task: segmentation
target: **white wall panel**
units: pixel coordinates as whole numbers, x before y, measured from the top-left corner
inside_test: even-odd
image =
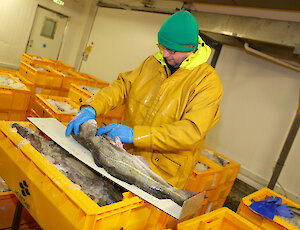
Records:
[[[167,19],[169,15],[163,14],[117,9],[103,8],[99,6],[97,14],[91,33],[88,44],[93,44],[92,52],[89,56],[87,61],[83,61],[80,70],[82,72],[86,72],[98,77],[104,81],[111,82],[116,79],[119,73],[129,71],[136,68],[149,56],[159,51],[156,44],[157,42],[157,34],[163,22]]]
[[[298,108],[300,77],[299,73],[277,65],[257,57],[249,55],[243,50],[227,46],[223,46],[216,68],[223,84],[224,90],[221,107],[221,119],[212,130],[207,135],[206,145],[223,154],[241,163],[242,167],[267,181],[270,179],[274,164],[280,152],[296,110]],[[288,163],[284,168],[281,184],[289,191],[300,197],[300,184],[296,182],[299,181],[300,171],[299,165],[300,159],[300,151],[299,144],[294,144]],[[285,173],[289,172],[289,176]]]

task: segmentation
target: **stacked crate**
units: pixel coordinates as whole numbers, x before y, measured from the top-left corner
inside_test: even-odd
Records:
[[[253,201],[259,201],[267,199],[272,196],[275,197],[281,197],[282,201],[282,204],[286,204],[290,207],[300,208],[300,204],[298,204],[292,201],[270,189],[266,187],[253,193],[243,198],[240,203],[237,212],[238,214],[248,220],[262,229],[267,230],[300,230],[299,225],[300,225],[299,220],[299,214],[295,214],[294,221],[293,218],[287,218],[275,215],[274,219],[272,220],[263,217],[257,213],[256,213],[249,208]],[[294,222],[295,220],[295,224],[294,226]],[[299,226],[295,226],[296,224]],[[297,217],[297,223],[296,221]]]
[[[98,88],[102,88],[108,86],[109,84],[97,78],[87,74],[85,74],[71,70],[65,69],[56,70],[64,75],[64,76],[61,88],[62,94],[62,96],[67,96],[70,89],[71,84],[73,83],[79,85],[88,86],[92,86]]]
[[[56,118],[62,122],[68,122],[76,114],[72,113],[66,114],[67,113],[62,113],[45,101],[51,96],[59,101],[64,101],[70,104],[75,104],[70,101],[69,97],[79,105],[74,107],[80,106],[89,98],[94,94],[91,93],[79,87],[92,87],[100,89],[109,85],[108,83],[88,74],[75,71],[75,68],[61,61],[45,58],[40,56],[25,54],[22,55],[19,71],[15,74],[19,79],[30,87],[32,93],[30,103],[28,110],[28,115],[35,117],[47,117],[51,116]],[[121,118],[124,110],[124,106],[110,111],[104,116],[97,118],[97,121],[99,125],[107,124],[117,122],[121,122]],[[76,84],[77,86],[72,86],[72,84]],[[73,89],[78,86],[75,90]]]
[[[42,63],[28,64],[24,62],[21,62],[19,70],[19,73],[25,78],[29,81],[34,84],[35,88],[35,93],[39,93],[43,90],[47,90],[49,94],[54,95],[59,95],[61,92],[61,88],[64,75],[62,74],[51,67],[50,68],[49,63]]]
[[[68,95],[68,97],[80,105],[84,104],[84,102],[88,99],[93,96],[93,93],[88,91],[88,89],[84,89],[84,87],[75,84],[71,84]],[[120,123],[124,112],[125,106],[121,106],[117,108],[108,112],[104,115],[96,119],[99,126],[104,125],[106,125],[112,123]],[[94,87],[100,89],[107,86],[107,83],[104,82]]]
[[[247,220],[229,209],[224,207],[203,215],[180,223],[176,226],[176,230],[231,230],[259,230],[260,228],[256,226]]]
[[[4,71],[0,73],[1,82],[0,87],[0,120],[26,120],[26,114],[27,110],[30,100],[31,91],[21,82],[10,73]]]
[[[68,70],[75,71],[75,67],[72,66],[62,61],[59,60],[49,59],[50,58],[46,59],[54,63],[54,65],[52,67],[57,70],[59,71],[62,70]]]
[[[200,215],[207,213],[218,208],[223,207],[225,201],[231,190],[240,168],[240,164],[218,153],[207,147],[203,147],[202,153],[199,157],[198,162],[187,183],[185,189],[195,192],[201,192],[206,191],[206,195],[207,197],[204,201],[202,207],[197,214]],[[215,159],[224,159],[228,164],[223,166],[218,163]],[[215,157],[213,159],[208,157],[207,153]]]
[[[69,98],[67,97],[54,96],[37,94],[33,103],[32,107],[30,111],[33,117],[53,117],[57,119],[59,121],[63,123],[69,123],[80,109],[80,106]]]

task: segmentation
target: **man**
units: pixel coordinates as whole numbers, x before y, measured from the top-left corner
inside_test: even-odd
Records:
[[[201,39],[198,35],[198,24],[193,15],[186,11],[179,11],[168,18],[161,27],[158,33],[158,42],[159,52],[150,56],[135,70],[119,74],[118,79],[87,101],[81,110],[69,124],[66,131],[66,136],[70,135],[74,128],[75,135],[79,130],[79,126],[84,122],[104,114],[110,110],[124,104],[125,108],[122,124],[112,124],[99,128],[98,135],[106,133],[112,138],[119,137],[122,142],[131,144],[127,149],[130,153],[142,156],[146,159],[154,172],[160,175],[171,184],[182,190],[196,163],[204,142],[207,131],[216,123],[219,118],[220,101],[222,94],[222,86],[216,71],[206,62],[210,54],[210,49]]]

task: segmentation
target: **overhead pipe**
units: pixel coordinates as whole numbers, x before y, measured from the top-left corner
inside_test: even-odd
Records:
[[[244,43],[244,46],[245,50],[252,54],[254,54],[266,59],[275,63],[291,69],[296,71],[300,72],[300,68],[296,66],[280,60],[272,56],[266,54],[250,47],[248,43]]]

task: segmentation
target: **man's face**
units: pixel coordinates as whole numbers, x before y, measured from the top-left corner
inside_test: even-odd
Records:
[[[178,68],[181,64],[192,52],[190,52],[175,51],[168,49],[160,45],[160,49],[163,53],[163,56],[164,58],[168,63],[170,65],[174,68]]]

